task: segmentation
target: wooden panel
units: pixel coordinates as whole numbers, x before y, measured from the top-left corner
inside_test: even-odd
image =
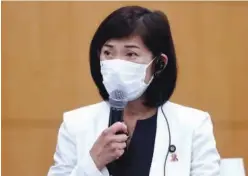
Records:
[[[2,2],[2,109],[3,175],[7,176],[18,175],[22,176],[45,175],[51,162],[55,146],[58,127],[62,119],[62,113],[68,110],[97,102],[100,98],[90,76],[88,58],[89,43],[98,25],[104,17],[117,8],[123,5],[141,5],[149,8],[162,10],[167,14],[170,20],[179,63],[179,79],[177,89],[171,100],[176,102],[208,111],[211,115],[214,123],[217,142],[222,157],[244,157],[248,169],[247,137],[248,133],[248,117],[246,113],[248,101],[248,81],[247,77],[248,63],[247,57],[248,53],[248,2],[242,2],[112,2]]]
[[[3,102],[3,114],[4,118],[61,118],[62,112],[90,102],[93,103],[98,99],[95,88],[89,75],[88,60],[88,46],[90,38],[88,38],[89,32],[84,31],[87,27],[81,23],[79,28],[75,16],[81,17],[78,14],[74,14],[73,10],[68,3],[43,3],[33,2],[21,3],[3,2],[3,9],[3,51],[2,56],[3,60]],[[80,19],[85,22],[85,18]]]
[[[2,131],[2,139],[3,143],[2,148],[2,160],[3,158],[2,167],[2,176],[12,176],[16,175],[25,176],[42,176],[46,175],[49,168],[52,163],[53,154],[55,150],[55,146],[57,138],[56,136],[58,131],[57,128],[50,128],[48,129],[44,127],[43,128],[34,128],[4,128]],[[29,124],[31,127],[32,125],[36,126],[35,124]]]

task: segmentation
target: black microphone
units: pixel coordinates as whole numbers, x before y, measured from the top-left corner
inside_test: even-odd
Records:
[[[123,115],[124,109],[126,106],[128,101],[127,100],[127,96],[125,92],[117,89],[117,90],[112,91],[109,96],[110,111],[109,120],[109,126],[110,126],[117,122],[123,122]]]
[[[123,122],[123,116],[124,108],[126,107],[128,100],[127,102],[127,97],[125,92],[117,89],[118,90],[115,90],[109,94],[110,113],[109,118],[109,126],[110,126],[117,122]],[[112,175],[117,172],[118,167],[117,160],[116,160],[109,163],[107,165],[108,170],[110,174],[111,175]],[[122,131],[115,133],[117,134],[122,134],[125,132],[120,132]]]

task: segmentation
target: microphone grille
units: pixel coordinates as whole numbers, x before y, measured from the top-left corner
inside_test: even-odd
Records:
[[[111,92],[110,96],[114,98],[119,100],[123,100],[125,97],[125,93],[123,91],[119,90],[114,90],[116,91]]]
[[[127,103],[127,96],[125,92],[121,90],[117,90],[119,89],[112,91],[109,96],[109,102],[111,107],[117,108],[121,108],[121,109],[125,108],[125,107]]]

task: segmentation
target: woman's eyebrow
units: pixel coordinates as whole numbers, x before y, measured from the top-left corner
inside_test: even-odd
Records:
[[[126,45],[123,47],[128,48],[136,48],[140,49],[140,47],[136,45]]]
[[[105,47],[112,48],[115,46],[108,44],[104,44],[103,46]]]

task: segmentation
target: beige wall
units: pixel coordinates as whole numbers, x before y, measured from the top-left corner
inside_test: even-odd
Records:
[[[248,105],[248,62],[247,58],[248,52],[248,2],[139,2],[135,3],[127,2],[91,2],[2,2],[2,158],[2,176],[44,176],[52,162],[52,157],[55,147],[57,131],[62,119],[62,112],[99,101],[99,96],[89,74],[88,51],[90,40],[96,28],[104,17],[113,10],[122,5],[133,4],[143,5],[150,8],[159,9],[166,12],[171,22],[180,68],[178,86],[172,100],[176,102],[205,110],[211,113],[214,123],[218,147],[223,157],[243,157],[248,168],[248,117],[247,113]]]

